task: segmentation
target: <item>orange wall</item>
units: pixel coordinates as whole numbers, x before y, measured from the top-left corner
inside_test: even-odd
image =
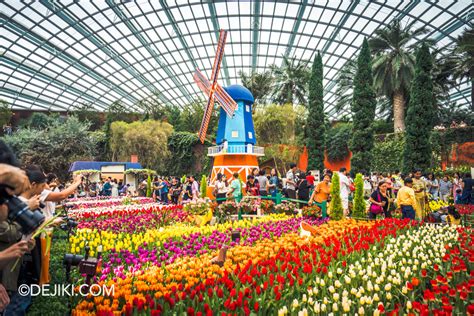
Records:
[[[349,156],[344,159],[344,160],[337,162],[329,162],[327,158],[327,154],[325,151],[324,160],[324,164],[325,168],[329,169],[332,171],[339,171],[341,167],[342,168],[344,167],[348,170],[350,170],[351,166],[350,161],[353,153],[349,152]]]

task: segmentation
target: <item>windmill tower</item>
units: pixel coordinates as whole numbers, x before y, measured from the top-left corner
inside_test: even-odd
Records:
[[[236,171],[244,181],[254,168],[258,168],[258,161],[257,157],[264,155],[263,147],[257,147],[255,133],[252,116],[252,106],[254,102],[254,98],[248,89],[239,85],[232,85],[223,89],[217,82],[217,80],[223,55],[227,32],[221,29],[217,50],[210,81],[197,69],[194,75],[194,80],[200,88],[208,97],[208,101],[199,133],[199,138],[203,144],[213,108],[216,100],[220,107],[220,114],[217,133],[216,146],[208,148],[208,156],[214,157],[214,163],[209,183],[208,196],[211,191],[218,173],[225,174],[229,179]]]

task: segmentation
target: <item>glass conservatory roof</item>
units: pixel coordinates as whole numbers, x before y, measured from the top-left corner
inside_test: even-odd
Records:
[[[10,103],[14,109],[29,109],[70,110],[85,102],[93,104],[100,112],[117,99],[123,101],[130,110],[141,111],[138,101],[154,95],[164,103],[181,106],[202,95],[193,80],[194,69],[198,68],[209,76],[217,43],[218,29],[229,30],[219,81],[224,86],[240,82],[239,72],[264,71],[273,64],[280,65],[284,55],[303,60],[313,60],[316,51],[320,50],[323,56],[326,111],[332,119],[343,114],[334,112],[337,73],[347,61],[356,55],[364,37],[370,37],[375,30],[398,18],[404,23],[413,23],[415,27],[427,26],[431,32],[424,36],[435,39],[438,47],[447,48],[468,25],[472,27],[473,7],[472,0],[450,1],[311,1],[292,2],[244,1],[240,2],[179,0],[175,1],[134,1],[119,3],[111,0],[101,1],[7,1],[1,2],[1,46],[0,97]],[[470,84],[466,81],[451,91],[450,99],[463,107],[470,103]]]

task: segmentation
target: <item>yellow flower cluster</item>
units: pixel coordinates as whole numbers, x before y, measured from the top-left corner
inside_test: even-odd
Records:
[[[82,254],[86,245],[91,248],[90,256],[94,256],[100,244],[103,252],[109,251],[114,248],[117,252],[122,249],[131,251],[135,251],[144,243],[150,244],[159,247],[161,243],[169,238],[173,238],[200,232],[205,235],[210,234],[215,230],[221,231],[225,231],[230,228],[244,228],[254,226],[261,222],[270,221],[278,221],[288,219],[289,216],[282,214],[272,214],[264,217],[243,220],[233,223],[228,223],[199,227],[181,224],[159,228],[160,229],[151,229],[144,232],[132,234],[124,233],[117,233],[106,231],[99,231],[95,229],[78,229],[75,235],[71,235],[69,240],[71,253],[76,254]]]
[[[448,206],[448,203],[441,200],[436,201],[434,200],[433,200],[429,202],[429,206],[432,211],[436,211],[444,207]]]

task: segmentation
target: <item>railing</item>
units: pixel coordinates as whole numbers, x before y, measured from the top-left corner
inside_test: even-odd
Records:
[[[249,154],[257,156],[264,156],[264,148],[262,147],[250,145],[228,145],[226,146],[222,145],[218,146],[209,147],[208,150],[208,156],[214,156],[226,154]]]

